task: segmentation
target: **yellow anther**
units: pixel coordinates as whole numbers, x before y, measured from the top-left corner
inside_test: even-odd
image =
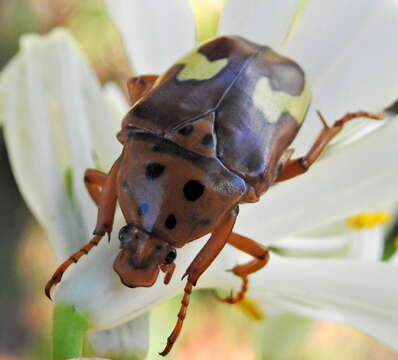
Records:
[[[391,218],[390,214],[388,212],[378,211],[380,212],[365,213],[361,213],[347,218],[347,223],[352,227],[359,230],[368,228],[372,228],[386,223],[390,222]]]
[[[265,317],[264,313],[261,311],[255,301],[251,299],[246,297],[238,303],[236,304],[242,312],[252,320],[256,321],[260,321],[264,319]]]

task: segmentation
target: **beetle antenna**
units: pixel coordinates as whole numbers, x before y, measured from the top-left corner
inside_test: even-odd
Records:
[[[189,305],[190,295],[192,291],[193,286],[192,282],[188,280],[186,285],[184,289],[184,295],[181,301],[181,306],[177,317],[178,317],[175,327],[170,335],[167,340],[167,344],[163,351],[158,355],[164,356],[168,354],[171,350],[180,333],[186,314],[187,309]]]

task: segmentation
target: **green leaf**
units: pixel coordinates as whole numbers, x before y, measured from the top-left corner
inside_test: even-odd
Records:
[[[64,360],[72,358],[81,357],[82,355],[83,348],[86,331],[89,323],[88,314],[79,310],[75,306],[64,303],[56,303],[53,315],[53,360]]]

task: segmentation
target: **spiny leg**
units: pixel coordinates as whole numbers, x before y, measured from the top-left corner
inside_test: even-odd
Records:
[[[353,113],[349,113],[334,123],[333,126],[329,127],[320,112],[317,112],[324,126],[322,131],[309,151],[304,157],[288,160],[278,177],[276,178],[275,182],[283,181],[304,173],[305,173],[312,164],[317,160],[328,144],[343,128],[344,124],[356,118],[364,117],[369,119],[382,120],[385,116],[381,113],[377,114],[361,111]]]
[[[223,248],[225,245],[235,223],[238,212],[238,208],[235,208],[229,215],[225,221],[215,229],[208,241],[196,256],[184,274],[183,278],[188,277],[186,285],[184,289],[184,293],[176,324],[172,332],[168,338],[166,346],[160,355],[164,356],[169,353],[178,337],[182,327],[186,314],[193,286],[195,286],[199,278],[202,274],[211,264]]]
[[[112,167],[109,173],[106,177],[101,195],[98,202],[98,208],[97,223],[94,232],[94,237],[78,251],[73,254],[64,262],[59,266],[51,278],[47,283],[45,287],[45,293],[51,300],[51,288],[61,281],[63,274],[70,265],[77,262],[83,255],[87,255],[90,250],[99,243],[107,232],[109,237],[112,229],[117,197],[116,196],[116,178],[120,164],[120,158],[118,158]]]
[[[133,77],[128,80],[127,83],[127,87],[131,104],[133,104],[143,96],[145,92],[149,90],[157,79],[159,77],[156,75],[143,75],[141,76]]]
[[[108,175],[104,173],[95,169],[88,169],[85,171],[84,178],[84,182],[87,190],[90,196],[96,205],[98,206],[103,188],[105,182]]]
[[[248,288],[248,276],[264,267],[269,262],[269,254],[268,250],[256,242],[246,237],[232,232],[228,238],[227,243],[240,250],[254,257],[254,259],[242,265],[236,265],[233,269],[229,270],[242,279],[242,285],[240,290],[234,297],[231,293],[230,297],[224,299],[215,295],[216,299],[224,303],[233,304],[242,301]]]

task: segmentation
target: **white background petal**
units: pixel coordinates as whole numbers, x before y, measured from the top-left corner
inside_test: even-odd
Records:
[[[47,37],[31,36],[24,37],[22,41],[22,51],[8,66],[2,75],[0,84],[5,124],[5,136],[14,173],[25,199],[37,218],[48,231],[55,250],[60,257],[64,257],[79,248],[81,244],[86,242],[94,226],[96,209],[89,199],[83,183],[83,176],[85,168],[94,167],[99,157],[101,166],[107,168],[120,152],[120,146],[115,139],[109,139],[109,134],[115,134],[118,126],[114,119],[117,115],[102,93],[98,83],[72,39],[65,32],[57,31]],[[68,197],[66,188],[68,168],[71,172],[72,200]]]
[[[195,40],[195,25],[193,16],[189,1],[185,0],[150,0],[146,1],[136,0],[107,0],[107,4],[116,26],[118,27],[131,60],[133,67],[137,74],[159,74],[163,72],[177,60],[194,46]]]
[[[392,35],[398,32],[398,5],[395,0],[365,1],[352,1],[326,2],[310,1],[301,18],[296,30],[289,39],[288,43],[283,52],[297,61],[306,71],[312,91],[312,105],[298,137],[295,142],[295,146],[300,154],[309,146],[322,126],[315,112],[316,109],[321,111],[330,124],[348,112],[363,110],[377,112],[388,106],[398,98],[398,82],[393,78],[396,71],[396,59],[398,55],[398,45]]]
[[[287,34],[294,17],[299,0],[288,0],[282,1],[274,0],[270,1],[258,0],[251,0],[245,3],[240,0],[226,0],[225,6],[220,20],[219,35],[239,35],[258,43],[276,48],[278,48]]]
[[[398,284],[395,280],[398,275],[398,267],[387,263],[340,260],[308,259],[298,259],[284,258],[273,255],[269,264],[264,270],[254,274],[251,279],[251,295],[258,300],[259,304],[264,304],[271,302],[285,310],[291,311],[306,316],[318,319],[348,324],[372,336],[398,350]]]
[[[338,61],[344,50],[347,50],[357,38],[362,36],[361,32],[371,25],[372,31],[378,31],[377,27],[372,26],[371,20],[377,16],[378,11],[380,15],[388,9],[388,7],[393,6],[393,1],[389,0],[382,0],[376,2],[372,0],[363,0],[359,2],[351,1],[327,2],[309,1],[294,32],[292,33],[284,47],[283,51],[301,64],[307,72],[312,82],[320,80],[318,78],[325,75],[331,64]],[[372,48],[366,48],[362,51],[372,51]]]

